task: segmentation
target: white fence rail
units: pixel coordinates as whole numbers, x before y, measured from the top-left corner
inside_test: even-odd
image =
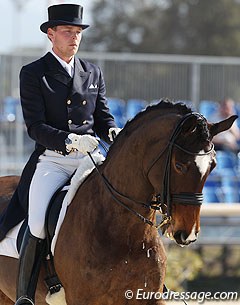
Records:
[[[218,203],[216,204],[207,204],[202,206],[201,209],[201,216],[212,217],[240,217],[240,204],[238,203],[226,204],[222,204]],[[240,224],[239,222],[239,226],[240,228]]]

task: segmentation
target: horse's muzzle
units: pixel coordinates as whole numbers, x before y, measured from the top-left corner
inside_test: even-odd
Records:
[[[197,240],[197,236],[198,234],[196,233],[195,232],[194,237],[192,233],[191,236],[186,233],[186,231],[182,231],[180,230],[176,232],[173,237],[177,244],[184,246],[189,245],[191,243],[195,242]]]

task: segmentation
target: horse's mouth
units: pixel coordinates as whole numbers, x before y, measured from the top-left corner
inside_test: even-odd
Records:
[[[176,240],[174,238],[172,229],[170,224],[166,224],[162,226],[161,229],[163,236],[164,236],[172,240]]]
[[[173,233],[173,231],[170,225],[165,225],[161,228],[162,230],[162,234],[166,237],[176,242],[178,245],[183,246],[187,246],[192,243],[196,241],[197,239],[197,233],[196,236],[194,238],[190,238],[190,234],[189,236],[185,231],[178,230],[177,232]]]
[[[172,232],[173,231],[167,229],[170,227],[170,224],[163,224],[165,225],[161,226],[161,229],[162,235],[171,239],[173,239]]]
[[[176,242],[178,244],[181,246],[186,246],[196,241],[197,239],[197,233],[195,237],[196,238],[189,238],[189,237],[185,231],[180,231],[180,230],[176,232],[173,236],[173,238]]]

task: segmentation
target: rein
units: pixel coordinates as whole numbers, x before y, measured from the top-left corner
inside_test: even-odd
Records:
[[[162,193],[154,196],[154,199],[149,203],[142,202],[131,198],[127,196],[122,194],[115,189],[104,175],[100,171],[98,166],[89,152],[88,154],[95,167],[103,182],[111,194],[114,201],[122,206],[127,210],[133,214],[145,223],[158,229],[167,224],[171,221],[171,203],[176,203],[181,201],[181,204],[188,205],[193,205],[200,206],[203,202],[203,193],[188,193],[170,194],[170,186],[171,166],[172,152],[174,146],[186,153],[191,155],[202,156],[210,154],[214,149],[213,143],[210,150],[205,153],[198,153],[192,152],[183,148],[179,145],[175,143],[181,131],[184,124],[189,118],[193,116],[197,116],[203,120],[206,120],[202,115],[196,112],[192,112],[185,115],[180,121],[175,128],[172,134],[169,142],[167,146],[163,149],[152,163],[147,172],[148,175],[150,171],[156,163],[163,155],[167,150],[167,155],[165,168],[164,173],[164,177],[162,185]],[[126,200],[142,205],[143,208],[149,209],[158,210],[162,216],[162,220],[159,224],[155,224],[150,220],[131,208],[119,199],[118,200],[117,196]],[[103,146],[104,150],[107,148]],[[163,210],[166,209],[166,212]]]
[[[110,192],[115,202],[116,202],[132,213],[136,216],[142,221],[152,226],[155,226],[153,222],[142,215],[136,211],[132,209],[116,197],[116,195],[124,198],[135,203],[141,204],[144,207],[148,209],[151,208],[151,205],[146,204],[146,203],[134,200],[122,194],[115,189],[110,183],[104,175],[100,172],[99,167],[94,160],[91,154],[88,151],[88,154],[96,169],[102,180],[107,188]],[[155,227],[158,228],[158,226]]]

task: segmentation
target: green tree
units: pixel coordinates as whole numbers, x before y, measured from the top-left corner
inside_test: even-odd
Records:
[[[93,23],[86,38],[85,48],[89,50],[99,50],[108,51],[152,53],[181,54],[238,56],[240,52],[240,1],[236,0],[121,0],[117,1],[107,0],[95,0],[92,10],[93,19]]]

